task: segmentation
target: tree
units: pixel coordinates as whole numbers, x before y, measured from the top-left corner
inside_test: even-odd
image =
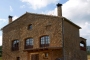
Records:
[[[87,46],[87,54],[90,55],[90,46]]]
[[[0,46],[0,58],[2,55],[2,46]]]

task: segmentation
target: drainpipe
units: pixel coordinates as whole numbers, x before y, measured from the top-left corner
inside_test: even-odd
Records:
[[[64,19],[62,16],[62,36],[63,48],[63,60],[65,60],[65,54],[64,43],[64,21],[63,23]]]
[[[62,17],[62,37],[63,49],[63,59],[65,60],[65,55],[64,42],[64,23],[63,25],[64,18],[62,16],[62,4],[58,3],[57,6],[57,13],[59,17]]]

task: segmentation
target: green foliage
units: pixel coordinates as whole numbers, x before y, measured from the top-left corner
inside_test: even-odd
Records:
[[[2,57],[0,57],[0,60],[2,60]]]
[[[2,51],[2,46],[0,46],[0,50]]]
[[[87,51],[87,55],[90,55],[90,51]]]
[[[87,46],[87,54],[90,55],[90,46]]]
[[[0,46],[0,57],[2,57],[2,46]]]

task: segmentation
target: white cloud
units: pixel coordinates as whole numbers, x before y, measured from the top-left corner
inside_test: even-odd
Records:
[[[2,36],[0,36],[0,47],[2,44]]]
[[[13,12],[13,9],[11,5],[10,7],[10,11]]]
[[[63,4],[62,9],[62,14],[65,18],[66,17],[76,23],[82,22],[86,22],[86,21],[90,22],[90,7],[89,9],[90,5],[90,0],[68,0],[67,2]],[[57,8],[55,8],[55,9],[47,12],[47,14],[50,14],[57,15]]]
[[[39,9],[45,7],[50,4],[57,4],[55,3],[59,2],[59,0],[22,0],[20,1],[25,2],[30,5],[31,8],[35,9]]]
[[[56,8],[53,10],[48,12],[47,14],[49,15],[53,15],[57,16],[57,8]]]
[[[14,16],[13,19],[14,20],[18,18],[18,16]]]
[[[23,5],[21,6],[19,7],[21,8],[25,8],[27,6]]]
[[[90,30],[89,26],[90,28],[90,23],[86,22],[84,23],[86,24],[79,25],[82,27],[81,32],[82,33],[81,36],[90,35]]]
[[[80,31],[80,35],[85,38],[87,39],[87,44],[90,45],[90,39],[89,41],[90,37],[90,7],[89,9],[90,5],[90,0],[68,0],[67,2],[63,4],[62,8],[62,12],[63,16],[69,19],[75,23],[82,27],[82,29]],[[49,14],[57,15],[57,12],[56,7],[54,10],[46,12],[48,13],[46,14]],[[53,14],[53,13],[54,13],[55,14]]]
[[[79,22],[83,21],[81,22],[90,21],[89,19],[90,19],[89,15],[90,17],[90,7],[89,9],[90,5],[90,1],[88,0],[69,0],[64,4],[63,5],[63,16],[67,17],[67,18],[71,19],[75,22],[78,21]]]
[[[57,8],[53,9],[55,10],[50,10],[42,12],[42,14],[51,15],[57,16]]]
[[[2,19],[1,17],[0,22],[6,22],[6,19]]]
[[[80,31],[81,34],[80,35],[85,38],[87,39],[87,44],[90,45],[90,39],[89,41],[90,37],[90,23],[86,22],[83,24],[79,24],[82,28]]]

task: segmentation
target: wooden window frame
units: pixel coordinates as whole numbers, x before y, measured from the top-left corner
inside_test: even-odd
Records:
[[[33,48],[33,38],[27,38],[25,41],[25,49]]]
[[[20,50],[19,49],[19,40],[13,40],[12,43],[12,51]]]
[[[29,25],[28,26],[28,30],[32,30],[32,24],[31,24]]]
[[[47,36],[44,36],[40,37],[40,47],[49,47],[50,41],[50,37],[46,35]]]

